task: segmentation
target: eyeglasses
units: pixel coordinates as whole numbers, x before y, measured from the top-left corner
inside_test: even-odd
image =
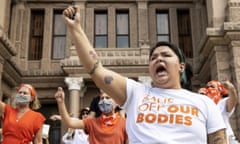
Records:
[[[108,96],[101,96],[100,99],[110,99],[112,97]]]
[[[88,115],[90,113],[86,112],[83,112],[82,115]]]

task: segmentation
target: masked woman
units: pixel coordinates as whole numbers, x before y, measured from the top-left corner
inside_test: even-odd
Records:
[[[19,88],[15,97],[16,104],[16,108],[4,103],[4,102],[0,101],[0,114],[3,115],[2,123],[3,135],[3,139],[2,144],[30,144],[33,140],[33,144],[42,144],[42,127],[45,120],[44,116],[41,113],[33,111],[37,109],[41,106],[40,105],[35,90],[31,85],[27,84],[21,84]]]
[[[127,143],[127,136],[125,126],[125,118],[121,117],[118,112],[114,112],[117,105],[113,99],[105,93],[103,93],[99,102],[98,105],[102,113],[98,118],[88,118],[81,120],[75,120],[70,117],[66,109],[66,107],[64,101],[65,95],[62,89],[59,86],[58,90],[55,95],[58,105],[58,107],[62,120],[66,126],[71,128],[78,129],[84,129],[89,135],[89,143],[92,144],[104,144],[108,143],[115,144],[122,144]]]

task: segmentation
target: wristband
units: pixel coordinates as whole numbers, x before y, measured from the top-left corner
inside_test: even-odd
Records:
[[[89,73],[91,75],[94,73],[99,64],[99,63],[98,59]]]

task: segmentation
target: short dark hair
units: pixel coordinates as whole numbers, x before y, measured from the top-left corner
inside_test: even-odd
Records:
[[[173,51],[177,56],[180,62],[181,63],[185,63],[186,66],[184,71],[180,74],[180,78],[181,86],[186,89],[190,90],[192,89],[191,84],[191,79],[193,74],[192,73],[191,66],[187,63],[185,61],[185,57],[181,49],[179,48],[175,45],[169,42],[164,41],[160,41],[158,42],[157,42],[155,46],[154,46],[150,49],[149,58],[151,57],[155,49],[161,46],[167,46],[173,50]]]
[[[183,54],[182,50],[173,44],[169,42],[164,41],[161,41],[157,42],[155,46],[154,46],[150,49],[149,58],[151,57],[155,49],[161,46],[167,46],[173,50],[174,52],[178,57],[180,62],[186,63],[185,62],[185,58]]]

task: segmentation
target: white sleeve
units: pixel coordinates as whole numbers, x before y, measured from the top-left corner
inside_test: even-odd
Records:
[[[207,130],[208,134],[213,133],[221,129],[227,128],[226,127],[226,126],[224,122],[223,118],[219,109],[215,103],[210,99],[209,99],[206,104],[207,104],[208,110],[209,110],[208,113],[207,118],[208,116],[207,121]]]
[[[217,105],[220,110],[223,114],[227,115],[227,117],[230,117],[233,113],[235,111],[235,107],[229,112],[227,112],[227,101],[229,97],[227,97],[222,99],[221,99]]]
[[[126,84],[127,82],[126,87],[126,94],[127,98],[125,102],[122,107],[127,110],[128,106],[132,104],[130,104],[131,102],[132,100],[133,102],[134,95],[134,91],[137,89],[141,89],[141,86],[142,84],[131,79],[126,78]]]

